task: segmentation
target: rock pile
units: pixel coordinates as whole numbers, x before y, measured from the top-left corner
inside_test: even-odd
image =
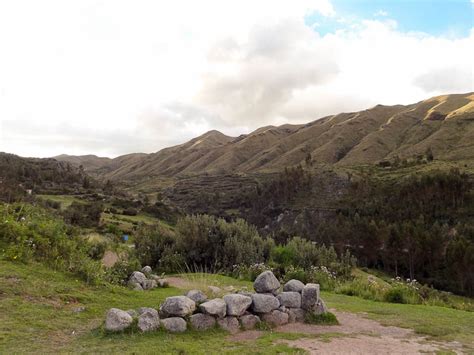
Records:
[[[124,311],[114,308],[109,310],[106,317],[105,328],[109,331],[123,331],[132,325],[135,318],[139,330],[143,332],[153,331],[161,327],[170,332],[184,332],[189,326],[196,330],[206,330],[216,326],[233,333],[241,329],[246,330],[255,328],[260,322],[264,322],[271,326],[277,326],[295,322],[304,322],[306,315],[310,313],[318,315],[327,312],[326,306],[321,298],[319,285],[310,283],[305,285],[299,280],[290,280],[284,285],[282,292],[280,283],[271,271],[265,271],[257,277],[254,283],[255,293],[242,292],[228,294],[221,298],[208,299],[202,291],[192,290],[181,296],[168,297],[161,305],[158,311],[152,308],[141,308],[137,311],[132,310]],[[131,276],[136,280],[140,280],[140,275],[135,273]]]
[[[129,278],[128,284],[132,289],[141,291],[150,289],[158,287],[167,287],[167,281],[159,276],[152,273],[152,268],[149,266],[144,266],[141,271],[134,271]]]

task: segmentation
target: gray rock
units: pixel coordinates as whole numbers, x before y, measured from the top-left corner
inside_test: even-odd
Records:
[[[169,286],[169,284],[168,280],[164,279],[159,279],[157,282],[159,287],[164,288]]]
[[[304,322],[305,318],[305,312],[303,309],[299,308],[290,308],[286,310],[289,316],[289,323],[300,322]]]
[[[257,316],[252,314],[248,314],[240,317],[240,321],[241,325],[244,330],[250,330],[255,328],[258,323],[260,323],[260,318]]]
[[[271,293],[276,290],[280,288],[280,284],[278,280],[271,271],[265,271],[258,276],[254,282],[254,288],[256,292],[261,293],[267,293],[267,292]]]
[[[290,308],[300,308],[301,306],[301,295],[299,292],[295,292],[291,291],[292,292],[283,292],[278,295],[277,298],[280,302],[281,305]]]
[[[148,311],[152,311],[150,312],[156,311],[156,309],[148,307],[140,307],[139,309],[138,307],[137,313],[138,311],[138,315],[140,315]]]
[[[196,308],[195,302],[189,298],[185,296],[174,296],[166,298],[165,302],[161,305],[160,309],[160,313],[164,318],[171,316],[183,317],[192,314]]]
[[[216,317],[222,318],[226,316],[226,308],[227,308],[226,304],[224,300],[219,298],[214,299],[201,304],[199,307],[202,313],[208,314],[214,316],[218,316]]]
[[[78,306],[80,307],[76,307],[72,309],[72,312],[75,313],[80,313],[85,311],[86,309],[86,307],[84,306]]]
[[[219,327],[231,333],[235,333],[239,331],[240,327],[240,326],[239,322],[237,318],[232,316],[231,316],[216,320],[219,326]]]
[[[153,331],[159,329],[160,325],[160,321],[159,316],[157,311],[153,309],[150,309],[146,311],[142,313],[141,313],[138,319],[138,327],[140,331],[145,332]]]
[[[301,304],[303,309],[309,311],[313,311],[319,300],[320,287],[319,284],[315,284],[309,283],[303,288],[302,293],[302,297]]]
[[[193,329],[198,330],[207,330],[213,328],[216,324],[216,320],[213,316],[206,314],[200,313],[199,313],[192,315],[190,318],[190,322]]]
[[[157,281],[153,280],[147,279],[142,286],[144,290],[153,289],[151,288],[156,288],[158,286]]]
[[[226,314],[229,316],[239,316],[243,315],[248,308],[249,308],[252,303],[252,298],[244,295],[236,294],[230,294],[223,297],[226,304]]]
[[[287,313],[288,308],[284,306],[280,305],[281,306],[277,309],[282,312],[286,312]]]
[[[126,312],[122,310],[114,308],[112,308],[107,312],[105,324],[105,329],[109,331],[115,331],[113,332],[123,331],[131,325],[133,321],[132,317]]]
[[[136,271],[134,272],[133,272],[129,279],[129,282],[132,284],[139,284],[143,287],[147,279],[145,275],[142,272]]]
[[[287,313],[279,311],[280,310],[273,310],[272,312],[268,313],[262,315],[262,320],[271,326],[278,326],[282,325],[287,324],[289,319],[289,315]]]
[[[256,313],[268,313],[276,309],[280,306],[280,303],[278,299],[272,295],[260,294],[253,294],[251,298],[252,298],[252,310]]]
[[[163,328],[170,332],[176,333],[177,332],[182,332],[186,331],[187,327],[186,321],[182,318],[178,317],[169,317],[171,318],[162,319],[160,324],[164,327]]]
[[[208,286],[209,291],[214,295],[218,295],[222,293],[222,291],[219,287],[213,286]]]
[[[313,309],[313,313],[317,315],[321,315],[321,314],[329,312],[328,311],[328,309],[324,301],[320,298],[316,305]]]
[[[140,285],[142,284],[130,282],[129,284],[130,288],[131,288],[136,291],[142,291],[144,290],[142,286]]]
[[[198,290],[191,290],[186,293],[186,296],[193,300],[196,304],[199,304],[207,301],[207,297],[202,291]]]
[[[147,275],[151,274],[152,270],[153,269],[149,266],[146,266],[142,268],[141,272],[144,274],[149,274]]]
[[[285,284],[283,288],[283,291],[288,292],[297,292],[301,293],[305,285],[304,284],[304,283],[298,280],[294,279],[292,279]]]

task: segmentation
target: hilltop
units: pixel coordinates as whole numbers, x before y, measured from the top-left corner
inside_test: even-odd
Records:
[[[76,165],[82,165],[89,173],[106,179],[136,182],[153,177],[171,177],[207,174],[250,173],[264,173],[281,171],[286,167],[302,163],[323,164],[344,167],[415,158],[430,152],[436,160],[474,162],[474,93],[437,96],[414,104],[389,106],[379,105],[359,112],[343,113],[321,118],[304,125],[269,126],[260,128],[251,133],[237,137],[229,137],[218,131],[210,131],[183,144],[163,149],[153,154],[130,154],[112,159],[93,156],[75,156],[61,155],[54,158]]]

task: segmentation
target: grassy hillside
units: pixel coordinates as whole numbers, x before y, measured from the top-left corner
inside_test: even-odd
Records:
[[[172,288],[163,288],[145,292],[133,291],[118,286],[89,286],[71,276],[50,270],[39,264],[24,265],[0,260],[0,353],[99,352],[144,353],[156,352],[165,353],[200,353],[204,354],[233,353],[254,353],[259,354],[294,353],[299,351],[277,342],[278,339],[294,339],[309,337],[330,340],[331,336],[345,336],[341,334],[293,334],[265,332],[257,339],[246,341],[232,341],[223,331],[215,330],[202,333],[190,332],[174,335],[161,332],[146,334],[133,333],[109,335],[103,331],[102,324],[106,310],[111,307],[126,309],[148,306],[156,308],[165,297],[181,294],[183,290]],[[418,333],[439,341],[458,341],[465,351],[474,351],[474,313],[438,307],[415,305],[400,305],[369,301],[358,298],[324,292],[323,296],[330,307],[341,311],[362,312],[371,318],[379,320],[383,324],[411,328]],[[217,285],[223,287],[230,285],[239,286],[250,284],[225,277],[202,275],[188,275],[194,286]]]
[[[89,171],[104,178],[138,183],[161,177],[173,177],[186,175],[267,172],[281,171],[286,167],[304,163],[311,165],[329,164],[344,167],[365,164],[374,164],[384,161],[419,159],[428,153],[441,161],[474,161],[474,94],[469,93],[435,97],[412,105],[378,106],[359,112],[343,113],[322,118],[304,125],[285,125],[278,127],[263,127],[247,135],[243,135],[236,138],[226,136],[216,131],[211,131],[184,144],[164,149],[154,154],[143,155],[137,154],[110,159],[83,157],[61,156],[57,158],[74,163],[82,162]]]

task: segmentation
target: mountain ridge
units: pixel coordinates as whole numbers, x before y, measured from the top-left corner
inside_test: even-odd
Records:
[[[140,153],[130,154],[112,159],[92,156],[72,156],[62,155],[54,158],[74,164],[81,163],[86,171],[106,179],[117,180],[136,180],[159,176],[171,177],[176,176],[204,174],[268,172],[281,170],[288,166],[293,166],[301,163],[328,164],[340,166],[375,164],[385,160],[404,159],[423,154],[428,150],[432,151],[436,159],[445,160],[474,160],[474,93],[442,95],[408,105],[379,105],[357,112],[341,113],[320,118],[305,124],[295,125],[267,126],[259,128],[250,133],[236,137],[230,137],[214,129],[182,144],[162,149],[156,153],[146,154]]]

